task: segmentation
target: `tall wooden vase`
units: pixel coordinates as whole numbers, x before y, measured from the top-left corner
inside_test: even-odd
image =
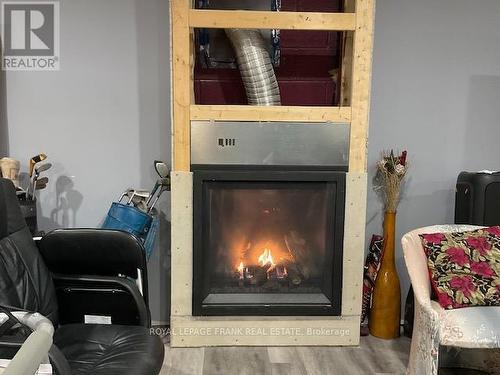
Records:
[[[370,334],[377,337],[385,339],[391,339],[399,337],[400,333],[400,314],[401,304],[400,283],[395,264],[395,226],[396,212],[386,212],[384,218],[384,248],[380,268],[376,278],[372,301],[373,301],[369,317],[369,326]]]

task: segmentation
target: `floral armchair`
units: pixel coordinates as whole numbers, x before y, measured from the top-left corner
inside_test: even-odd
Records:
[[[444,345],[465,348],[500,348],[500,307],[479,306],[448,310],[443,309],[436,301],[431,300],[431,287],[426,258],[419,234],[430,233],[459,232],[477,229],[481,227],[466,225],[437,225],[417,229],[404,235],[402,239],[402,245],[406,264],[415,296],[415,317],[410,356],[407,372],[410,375],[436,375],[438,371],[438,364],[439,346]]]

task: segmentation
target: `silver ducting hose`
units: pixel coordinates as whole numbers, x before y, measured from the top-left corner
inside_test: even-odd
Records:
[[[225,32],[231,42],[236,55],[238,65],[245,88],[248,102],[251,105],[260,105],[264,106],[281,105],[279,86],[277,81],[272,63],[264,39],[259,30],[245,29],[225,29]]]

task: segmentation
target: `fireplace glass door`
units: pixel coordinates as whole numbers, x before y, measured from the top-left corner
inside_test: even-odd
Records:
[[[289,172],[273,173],[227,172],[212,173],[204,171],[195,174],[195,228],[194,315],[299,315],[336,314],[340,313],[342,236],[343,228],[344,174],[336,172],[321,172],[305,173]]]

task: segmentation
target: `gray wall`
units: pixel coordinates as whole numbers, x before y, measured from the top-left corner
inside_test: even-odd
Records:
[[[48,173],[50,180],[48,188],[39,194],[39,228],[46,230],[62,226],[95,227],[101,223],[111,203],[126,187],[151,188],[156,180],[152,165],[154,159],[170,160],[170,95],[169,72],[169,4],[167,0],[65,0],[60,2],[61,12],[61,70],[57,72],[7,72],[9,138],[11,156],[21,160],[25,172],[28,158],[39,152],[45,152],[54,166]],[[150,263],[151,305],[154,320],[166,320],[168,316],[167,300],[169,263],[169,194],[165,194],[160,205],[162,209],[161,251],[157,251]]]
[[[408,286],[408,279],[399,242],[401,235],[410,230],[421,226],[454,222],[454,187],[458,173],[463,170],[500,169],[500,149],[498,145],[500,134],[500,2],[496,0],[473,2],[462,0],[415,1],[407,0],[378,0],[377,4],[369,143],[369,179],[371,183],[381,149],[408,149],[410,165],[409,176],[398,211],[397,232],[397,262],[405,297]],[[367,242],[372,233],[381,233],[383,206],[370,186],[368,198],[367,225]]]
[[[48,154],[54,167],[49,174],[51,181],[48,189],[40,194],[40,222],[43,229],[65,226],[96,226],[101,222],[111,202],[126,186],[150,187],[155,179],[150,162],[155,158],[170,159],[170,101],[168,57],[169,45],[168,0],[63,0],[61,4],[62,56],[60,72],[46,73],[8,72],[7,77],[8,102],[5,107],[0,84],[0,147],[7,137],[3,119],[8,114],[9,143],[12,156],[21,159],[25,169],[28,157],[43,150]],[[500,96],[500,2],[493,0],[474,2],[462,0],[415,1],[405,0],[378,0],[377,5],[369,159],[370,181],[380,152],[384,148],[408,148],[411,168],[398,213],[397,235],[420,226],[453,221],[454,183],[459,170],[499,169],[500,152],[498,147],[500,107],[497,103]],[[165,298],[168,289],[169,203],[167,194],[161,204],[164,211],[160,248],[150,263],[151,301],[154,320],[165,320],[168,315],[168,302]],[[369,186],[367,235],[381,232],[382,205]],[[398,265],[405,293],[409,282],[398,247]]]

